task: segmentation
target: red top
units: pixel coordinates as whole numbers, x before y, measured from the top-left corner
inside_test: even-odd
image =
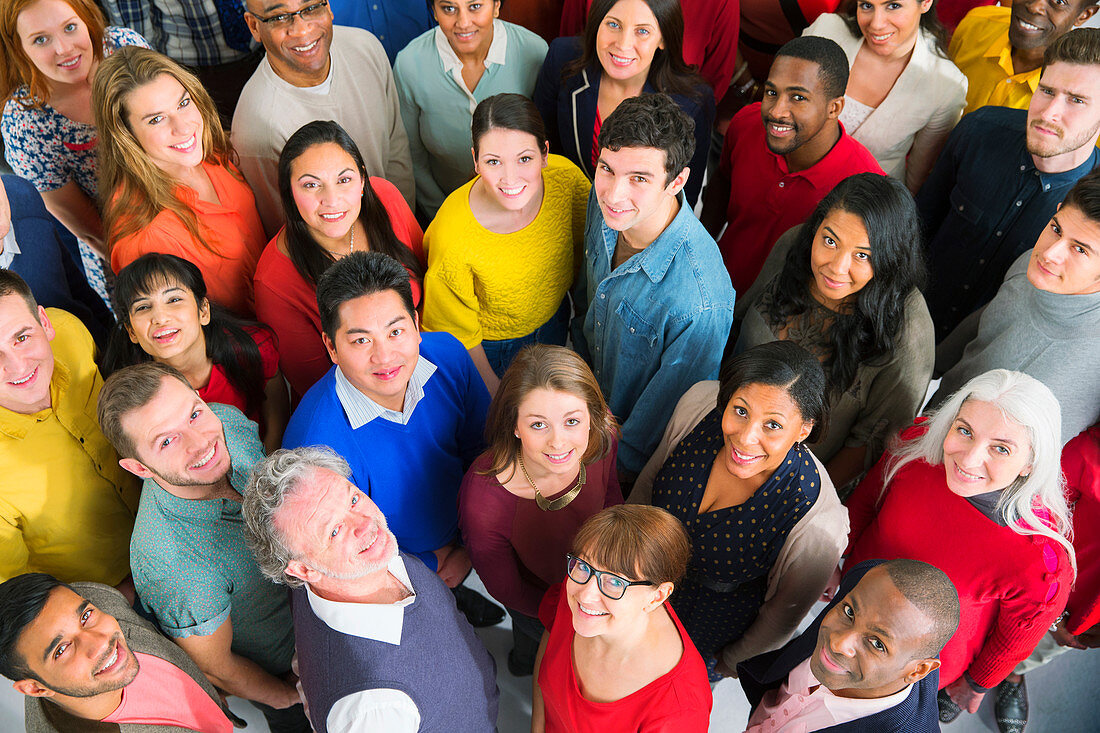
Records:
[[[230,382],[223,366],[214,363],[207,385],[197,390],[200,397],[205,401],[230,405],[245,413],[248,418],[260,425],[261,432],[264,428],[260,407],[251,412],[246,411],[246,400],[244,394]],[[264,384],[276,375],[279,368],[279,353],[272,335],[267,329],[246,328],[256,342],[260,355]]]
[[[880,501],[885,465],[893,456],[888,451],[849,498],[850,540],[847,569],[864,560],[910,558],[927,562],[943,570],[953,582],[960,596],[961,616],[958,630],[941,653],[940,688],[947,687],[967,671],[978,685],[990,688],[1002,681],[1035,647],[1065,605],[1074,576],[1066,553],[1059,544],[1041,536],[1019,534],[990,520],[964,498],[952,493],[947,486],[944,467],[912,460],[894,478]],[[926,429],[918,426],[903,430],[901,440],[912,440]]]
[[[573,638],[572,615],[561,582],[548,589],[539,609],[539,617],[550,635],[538,671],[538,683],[544,702],[546,733],[606,733],[610,731],[646,733],[706,733],[709,727],[712,698],[705,664],[674,611],[667,602],[664,606],[679,632],[683,646],[683,654],[674,668],[639,690],[617,701],[606,703],[591,702],[583,697],[572,662]]]
[[[744,108],[735,115],[727,131],[720,164],[720,174],[731,181],[731,194],[727,209],[728,226],[718,243],[735,290],[743,294],[754,282],[775,242],[787,230],[804,222],[822,198],[847,176],[863,172],[884,173],[871,154],[841,128],[841,135],[837,143],[818,163],[802,171],[790,174],[785,158],[770,151],[766,144],[760,102]]]
[[[1100,623],[1100,424],[1096,424],[1070,441],[1063,450],[1062,465],[1067,484],[1067,499],[1073,507],[1073,542],[1079,565],[1079,573],[1067,603],[1070,613],[1065,626],[1070,633],[1079,634]]]
[[[144,229],[111,243],[110,252],[111,266],[115,273],[142,255],[152,251],[176,255],[194,263],[202,273],[211,300],[241,315],[250,316],[255,312],[253,298],[253,276],[265,237],[252,190],[237,170],[204,162],[203,166],[220,201],[216,203],[200,200],[194,190],[180,185],[175,192],[178,199],[193,210],[198,220],[199,231],[206,246],[194,239],[185,225],[176,215],[166,210],[159,213]]]
[[[997,0],[940,0],[936,6],[936,15],[950,33],[953,33],[957,26],[969,11],[977,7],[997,4]]]
[[[263,251],[255,271],[256,310],[259,320],[271,326],[279,339],[282,372],[299,398],[333,365],[321,340],[321,326],[314,285],[301,276],[288,256],[279,250],[277,243],[281,230]],[[404,199],[395,186],[383,178],[370,177],[370,185],[389,216],[396,237],[411,249],[417,259],[423,264],[423,232]],[[421,295],[421,283],[413,277],[412,286],[414,305],[419,306]]]
[[[778,2],[774,0],[739,0],[741,21],[739,49],[754,78],[763,81],[767,76],[776,51],[784,44],[798,36],[823,13],[835,13],[840,5],[840,0],[796,0],[792,2]]]
[[[139,671],[133,681],[122,690],[122,699],[118,707],[102,721],[109,723],[172,726],[205,733],[232,733],[233,727],[220,707],[191,677],[174,665],[154,655],[134,652],[139,664]]]
[[[556,511],[541,511],[533,499],[522,499],[504,488],[495,477],[480,474],[491,464],[489,453],[482,454],[466,473],[459,491],[459,526],[473,565],[491,595],[507,607],[532,617],[537,616],[540,603],[547,589],[565,578],[565,556],[571,549],[574,536],[585,520],[606,507],[623,503],[616,471],[617,444],[614,444],[608,455],[586,467],[586,483],[577,497],[565,507]]]
[[[687,64],[696,66],[700,74],[714,89],[716,103],[720,101],[728,88],[735,69],[740,17],[738,0],[681,0],[684,24],[682,56]],[[565,0],[561,15],[560,36],[574,36],[582,32],[592,0]]]

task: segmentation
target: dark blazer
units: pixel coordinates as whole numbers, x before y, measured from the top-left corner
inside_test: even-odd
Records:
[[[834,599],[807,630],[780,649],[757,656],[738,665],[739,680],[754,711],[758,706],[765,692],[779,688],[786,680],[791,671],[810,656],[815,649],[820,626],[824,615],[849,593],[868,570],[885,561],[871,560],[856,565],[844,578]],[[832,733],[936,733],[940,732],[937,703],[938,669],[914,684],[905,700],[897,706],[863,718],[823,729]]]
[[[561,154],[576,163],[590,180],[595,177],[591,161],[592,133],[595,121],[602,70],[598,62],[563,80],[562,69],[583,54],[579,37],[562,37],[551,43],[536,82],[534,100],[546,126],[551,152]],[[699,97],[691,98],[676,94],[669,95],[695,123],[695,151],[690,163],[690,177],[683,191],[689,204],[693,208],[699,195],[708,156],[715,113],[714,91],[704,82],[699,82]],[[643,91],[652,93],[658,91],[647,81]]]

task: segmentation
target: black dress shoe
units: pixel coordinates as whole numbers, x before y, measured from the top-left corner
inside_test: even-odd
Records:
[[[937,699],[939,711],[939,720],[943,723],[951,723],[961,714],[962,708],[953,701],[945,690],[940,690]]]
[[[1006,679],[996,688],[995,713],[995,719],[1000,733],[1023,733],[1028,719],[1028,702],[1026,686],[1026,681],[1022,676],[1019,683],[1012,683]]]
[[[505,613],[504,609],[477,592],[470,589],[462,584],[452,589],[455,596],[457,608],[474,628],[481,628],[496,625],[504,619]]]
[[[526,660],[522,660],[518,654],[516,649],[512,648],[507,657],[507,667],[510,673],[516,677],[524,677],[533,675],[534,663],[534,659]]]

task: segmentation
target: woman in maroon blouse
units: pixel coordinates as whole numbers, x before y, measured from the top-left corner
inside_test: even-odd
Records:
[[[491,595],[506,606],[513,620],[514,649],[509,653],[509,668],[516,676],[530,674],[543,629],[537,618],[539,605],[547,589],[564,578],[564,561],[576,532],[586,519],[608,506],[623,503],[616,472],[617,428],[589,366],[573,351],[557,346],[533,345],[520,352],[504,376],[488,413],[486,432],[488,450],[477,459],[466,474],[459,493],[459,524],[473,565]]]

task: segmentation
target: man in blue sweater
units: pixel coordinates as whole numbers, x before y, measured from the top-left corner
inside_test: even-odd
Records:
[[[283,443],[285,449],[311,445],[328,445],[347,460],[352,470],[351,480],[381,508],[403,551],[418,557],[455,592],[461,609],[474,626],[490,625],[503,619],[503,611],[460,584],[472,568],[467,551],[458,544],[457,493],[465,471],[484,448],[483,435],[490,395],[463,345],[449,333],[420,333],[407,271],[394,259],[376,252],[350,254],[333,265],[318,282],[317,293],[324,342],[335,367],[308,391],[288,424]]]

